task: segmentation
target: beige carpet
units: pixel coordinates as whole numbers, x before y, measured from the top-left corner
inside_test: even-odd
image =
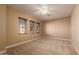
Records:
[[[54,39],[50,39],[46,38],[48,39],[44,38],[42,39],[35,40],[33,41],[22,45],[9,49],[8,50],[8,54],[21,55],[77,55],[77,53],[72,46],[70,41],[60,40]]]

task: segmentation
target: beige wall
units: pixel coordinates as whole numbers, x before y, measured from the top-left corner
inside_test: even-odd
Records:
[[[70,18],[68,17],[64,18],[63,18],[55,20],[47,21],[43,22],[43,26],[44,24],[43,28],[43,32],[44,34],[42,35],[46,35],[55,37],[66,38],[70,38],[71,37],[70,32]]]
[[[6,43],[6,6],[4,5],[0,5],[0,51],[5,49]]]
[[[74,47],[78,49],[78,54],[79,52],[79,5],[75,5],[75,7],[72,14],[71,21],[71,26],[72,36],[72,40]]]
[[[33,18],[22,12],[10,7],[7,7],[7,42],[8,40],[7,45],[17,44],[15,43],[17,43],[25,41],[30,40],[34,38],[36,38],[40,36],[40,34],[35,34],[37,33],[33,34],[30,34],[29,31],[30,30],[29,25],[29,21],[27,24],[28,28],[27,26],[27,34],[22,34],[24,35],[19,34],[19,21],[18,17],[20,17],[20,16],[29,20],[39,21],[40,23],[40,21]]]

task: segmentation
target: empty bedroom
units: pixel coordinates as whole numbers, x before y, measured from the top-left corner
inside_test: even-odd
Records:
[[[79,5],[77,4],[0,4],[0,54],[3,55],[78,55],[79,53]]]

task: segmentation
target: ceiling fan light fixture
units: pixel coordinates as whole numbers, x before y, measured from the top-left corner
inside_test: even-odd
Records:
[[[46,10],[42,10],[42,14],[47,14],[49,12]]]

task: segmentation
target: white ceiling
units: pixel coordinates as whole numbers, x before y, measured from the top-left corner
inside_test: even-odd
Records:
[[[38,19],[46,21],[44,20],[52,20],[63,17],[71,16],[73,7],[74,7],[74,5],[64,4],[65,5],[61,4],[14,4],[10,5],[7,6],[10,6],[24,12],[24,13],[28,13],[27,14],[32,16]],[[44,14],[42,14],[40,10],[43,6],[45,6],[49,8],[49,13],[50,11],[49,15],[51,16],[48,16]]]

